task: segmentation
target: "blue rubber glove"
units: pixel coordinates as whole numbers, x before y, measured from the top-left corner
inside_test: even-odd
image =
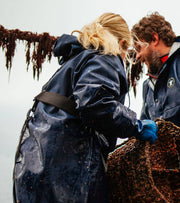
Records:
[[[155,143],[156,139],[157,140],[158,129],[157,126],[155,122],[151,120],[139,120],[137,121],[138,131],[139,132],[136,136],[136,139],[141,140],[148,141],[152,144]]]

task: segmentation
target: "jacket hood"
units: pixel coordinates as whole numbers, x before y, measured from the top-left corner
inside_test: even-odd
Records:
[[[65,34],[63,34],[55,43],[53,51],[55,57],[60,57],[60,59],[59,63],[61,64],[63,63],[72,57],[76,55],[85,49],[79,42],[76,36],[69,35]]]

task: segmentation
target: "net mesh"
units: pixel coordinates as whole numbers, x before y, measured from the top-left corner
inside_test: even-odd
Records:
[[[158,139],[155,144],[151,145],[147,142],[139,141],[133,138],[130,139],[121,145],[117,146],[116,150],[111,153],[108,158],[107,163],[108,168],[107,173],[107,177],[109,186],[109,190],[110,202],[114,203],[119,202],[125,203],[130,202],[134,203],[141,202],[151,203],[154,202],[172,202],[176,203],[180,202],[180,127],[178,127],[169,121],[165,121],[161,119],[156,120],[158,127]]]

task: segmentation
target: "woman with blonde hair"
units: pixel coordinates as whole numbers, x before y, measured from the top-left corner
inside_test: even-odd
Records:
[[[124,106],[125,95],[127,92],[128,88],[123,61],[128,48],[131,44],[131,39],[128,27],[125,21],[120,15],[112,13],[105,13],[95,20],[90,24],[84,26],[81,31],[72,31],[79,33],[78,37],[65,34],[60,37],[55,44],[54,49],[54,55],[61,58],[59,62],[62,66],[53,76],[43,88],[41,93],[35,98],[35,103],[32,109],[32,116],[28,118],[28,121],[23,131],[16,156],[16,161],[14,171],[14,201],[17,202],[45,203],[50,202],[73,202],[90,203],[100,202],[104,203],[108,202],[108,192],[105,174],[106,168],[105,162],[108,154],[115,148],[117,137],[124,138],[134,136],[138,139],[150,141],[152,143],[157,139],[157,127],[154,121],[148,120],[143,121],[137,120],[135,113]]]

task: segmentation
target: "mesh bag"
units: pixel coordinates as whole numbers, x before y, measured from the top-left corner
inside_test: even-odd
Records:
[[[117,203],[115,202],[122,203],[138,203],[142,202],[146,203],[159,202],[172,202],[176,203],[180,202],[180,127],[178,127],[172,123],[161,119],[156,120],[158,127],[158,139],[155,144],[151,145],[147,142],[139,141],[133,138],[132,138],[118,146],[117,146],[116,150],[111,153],[108,158],[107,163],[108,168],[107,173],[107,177],[109,186],[109,190],[110,202]]]

